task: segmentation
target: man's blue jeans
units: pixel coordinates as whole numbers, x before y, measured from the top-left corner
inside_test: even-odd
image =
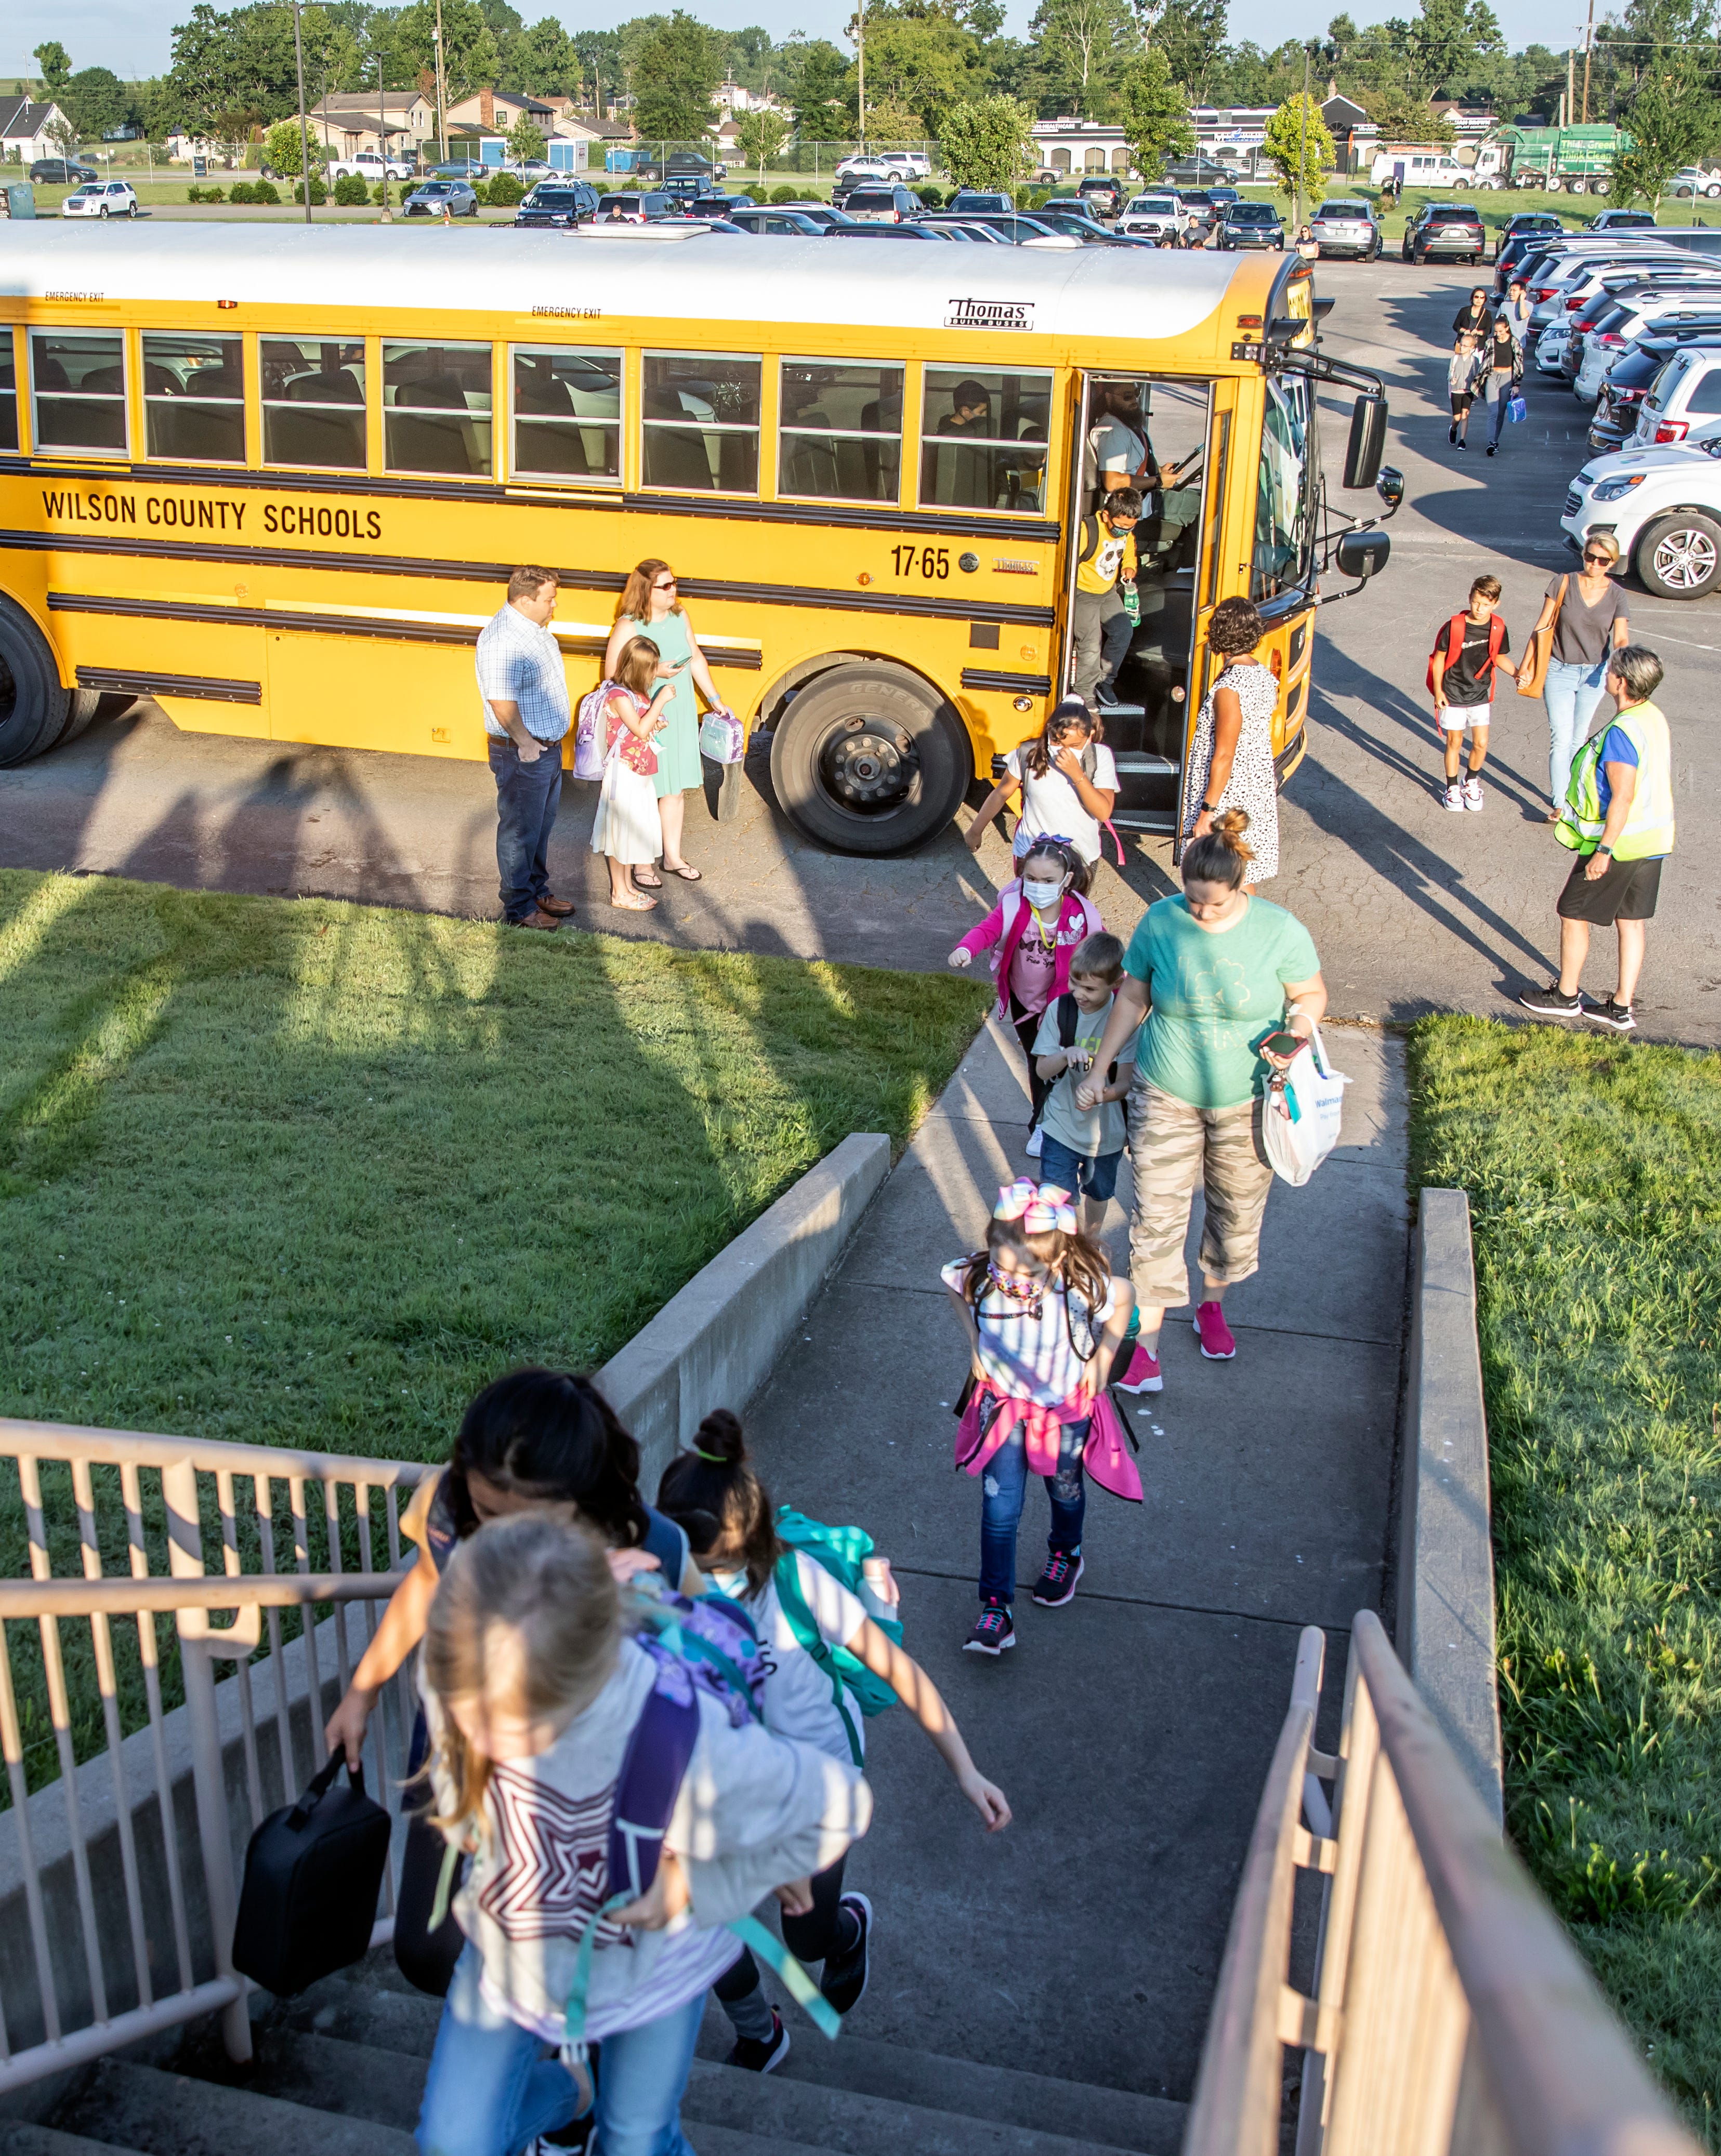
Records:
[[[1558,810],[1564,803],[1574,757],[1587,739],[1595,715],[1604,696],[1607,662],[1605,658],[1590,666],[1550,659],[1544,685],[1544,704],[1550,726],[1550,794],[1552,804]]]
[[[1015,1586],[1017,1532],[1025,1501],[1028,1476],[1025,1434],[1019,1424],[1006,1443],[986,1461],[981,1471],[983,1500],[979,1592],[981,1600],[1013,1604]],[[1061,1426],[1059,1469],[1056,1475],[1043,1477],[1051,1502],[1051,1524],[1047,1548],[1074,1556],[1080,1552],[1086,1503],[1081,1454],[1090,1430],[1088,1419]]]
[[[505,919],[517,922],[529,915],[549,890],[547,858],[548,844],[558,810],[562,774],[561,744],[547,744],[535,762],[525,763],[511,738],[489,738],[489,760],[498,792],[497,857],[501,897]]]
[[[469,1944],[456,1967],[430,2061],[417,2136],[420,2156],[513,2156],[537,2135],[566,2125],[576,2116],[577,2090],[571,2076],[537,2037],[491,2008],[480,1994],[480,1958]],[[653,2022],[603,2039],[599,2052],[596,2107],[598,2144],[607,2156],[693,2156],[680,2125],[680,2108],[705,2004],[703,1994]]]

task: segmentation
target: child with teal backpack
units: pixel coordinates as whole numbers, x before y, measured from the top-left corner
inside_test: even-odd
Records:
[[[892,1618],[869,1614],[862,1568],[873,1544],[858,1527],[830,1528],[785,1507],[777,1513],[750,1460],[738,1419],[721,1409],[705,1417],[689,1450],[676,1455],[659,1482],[658,1508],[685,1529],[699,1568],[753,1620],[765,1667],[763,1719],[773,1732],[813,1745],[850,1769],[864,1761],[866,1717],[905,1699],[991,1832],[1008,1825],[1011,1814],[1003,1794],[976,1770],[957,1726],[929,1677],[900,1645],[901,1626]],[[843,1892],[844,1859],[812,1876],[812,1912],[783,1915],[783,1943],[802,1964],[824,1963],[819,1989],[839,2015],[852,2011],[866,1988],[872,1907],[865,1894]],[[766,2073],[778,2065],[790,2049],[788,2030],[764,1997],[757,1966],[747,1953],[713,1986],[737,2033],[728,2063]]]

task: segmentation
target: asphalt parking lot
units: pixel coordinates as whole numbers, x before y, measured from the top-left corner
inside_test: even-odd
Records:
[[[1392,400],[1390,459],[1405,472],[1406,503],[1392,523],[1393,560],[1371,588],[1320,616],[1308,753],[1282,799],[1282,874],[1266,893],[1307,922],[1321,952],[1335,1014],[1387,1021],[1439,1008],[1513,1016],[1518,988],[1548,978],[1556,940],[1553,904],[1568,860],[1540,819],[1548,740],[1541,706],[1507,693],[1499,707],[1483,814],[1448,814],[1440,798],[1440,753],[1422,682],[1433,635],[1484,568],[1500,576],[1514,649],[1522,643],[1548,578],[1569,561],[1557,517],[1568,479],[1585,457],[1588,415],[1563,386],[1531,372],[1527,422],[1509,429],[1498,458],[1448,448],[1445,374],[1451,320],[1473,274],[1405,266],[1390,255],[1376,264],[1323,264],[1318,287],[1337,301],[1323,331],[1326,350],[1379,372]],[[310,892],[461,913],[495,911],[494,792],[485,767],[178,733],[159,710],[146,706],[35,764],[0,774],[0,862],[275,893]],[[552,863],[558,888],[579,902],[582,925],[703,945],[930,968],[989,902],[1008,856],[994,832],[975,860],[954,829],[910,860],[866,863],[826,855],[798,837],[775,808],[762,757],[748,762],[738,821],[718,824],[692,805],[687,850],[705,881],[669,889],[651,916],[613,914],[588,842],[595,788],[568,784]],[[1631,587],[1631,631],[1662,654],[1675,746],[1679,848],[1665,878],[1638,1007],[1646,1036],[1713,1045],[1721,1037],[1721,957],[1717,951],[1716,759],[1701,682],[1721,643],[1717,602],[1662,603]],[[1168,846],[1133,838],[1123,873],[1107,867],[1096,893],[1108,920],[1127,932],[1145,905],[1173,886]],[[1349,399],[1326,396],[1333,508],[1369,506],[1336,487]],[[1598,937],[1588,985],[1611,987],[1611,938]]]

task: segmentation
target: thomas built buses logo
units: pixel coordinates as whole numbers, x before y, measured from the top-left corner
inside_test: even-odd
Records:
[[[996,331],[1026,331],[1033,329],[1034,303],[1028,302],[952,298],[948,303],[952,310],[944,320],[946,327],[970,327]]]

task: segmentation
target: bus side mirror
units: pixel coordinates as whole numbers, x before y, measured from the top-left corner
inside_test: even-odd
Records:
[[[1405,491],[1405,481],[1403,473],[1395,467],[1384,467],[1376,483],[1377,493],[1386,506],[1389,515],[1395,512],[1401,505]]]
[[[1360,581],[1365,581],[1385,565],[1390,552],[1390,537],[1379,531],[1348,531],[1338,539],[1335,552],[1335,565],[1340,575]]]
[[[1353,410],[1342,484],[1347,490],[1372,487],[1379,475],[1386,441],[1388,411],[1384,395],[1365,393],[1356,398]]]

